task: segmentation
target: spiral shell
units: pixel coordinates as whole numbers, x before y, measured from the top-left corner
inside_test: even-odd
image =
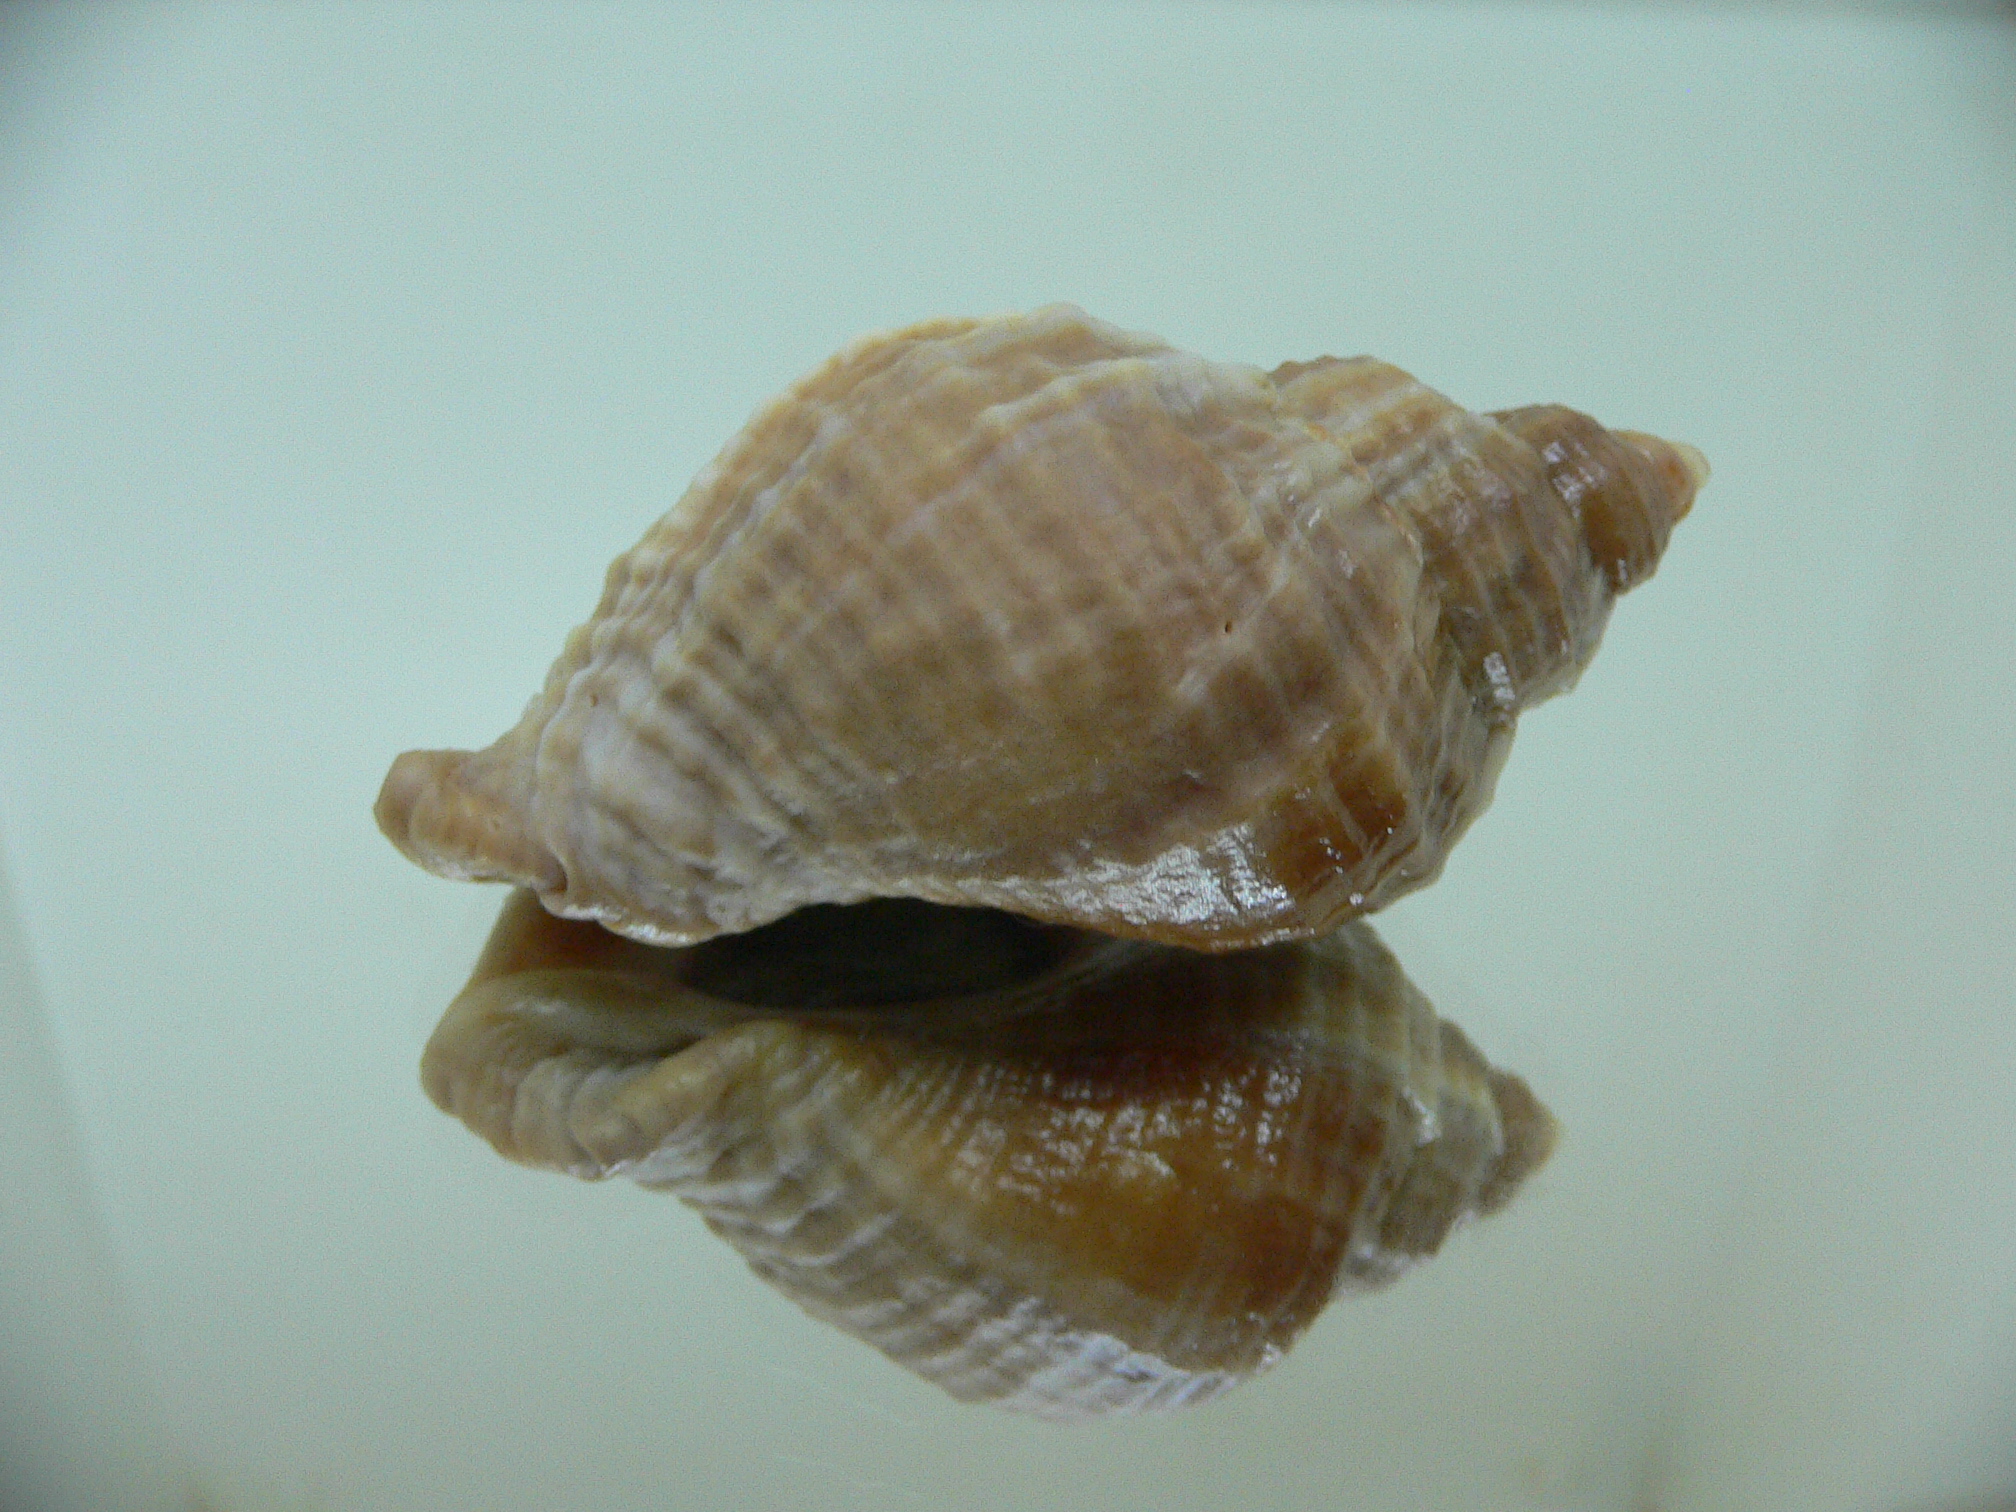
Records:
[[[1552,1148],[1553,1121],[1519,1079],[1491,1070],[1456,1028],[1440,1021],[1362,921],[1310,941],[1217,956],[906,902],[810,910],[755,934],[679,950],[651,949],[551,915],[522,891],[506,907],[482,962],[430,1042],[422,1073],[430,1095],[511,1158],[592,1178],[619,1173],[682,1196],[767,1279],[805,1307],[958,1396],[1057,1419],[1201,1401],[1275,1361],[1339,1287],[1377,1286],[1435,1248],[1462,1217],[1498,1207]]]
[[[990,907],[1082,928],[1217,951],[1309,936],[1425,883],[1486,802],[1520,710],[1572,683],[1593,652],[1615,594],[1648,576],[1706,472],[1697,453],[1550,406],[1475,416],[1380,361],[1327,359],[1262,370],[1201,360],[1057,305],[1026,316],[938,321],[855,343],[760,412],[627,557],[516,727],[484,752],[411,752],[393,766],[378,803],[380,826],[409,856],[439,873],[534,888],[550,909],[662,945],[748,930],[807,905],[893,896]]]
[[[517,884],[473,979],[442,1020],[422,1066],[428,1092],[509,1157],[591,1178],[619,1173],[678,1194],[793,1299],[957,1395],[1058,1419],[1200,1401],[1277,1359],[1337,1289],[1386,1282],[1468,1216],[1498,1208],[1552,1149],[1554,1123],[1519,1079],[1496,1071],[1411,988],[1359,915],[1427,881],[1489,797],[1520,711],[1571,684],[1594,652],[1614,596],[1649,575],[1707,471],[1697,452],[1547,405],[1478,417],[1371,358],[1254,368],[1209,363],[1057,305],[1027,316],[935,322],[856,343],[759,413],[628,556],[515,728],[483,752],[408,752],[379,794],[379,825],[408,855],[441,874]]]

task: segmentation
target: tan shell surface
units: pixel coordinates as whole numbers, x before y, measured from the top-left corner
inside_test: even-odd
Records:
[[[1706,470],[1695,453],[1551,406],[1479,417],[1371,358],[1258,368],[1208,362],[1058,305],[1024,316],[936,322],[855,343],[759,413],[610,575],[603,597],[515,728],[484,752],[412,752],[395,763],[379,801],[379,823],[407,854],[436,872],[532,887],[554,911],[665,945],[750,929],[805,904],[897,896],[999,908],[1054,922],[1218,950],[1311,934],[1433,879],[1448,848],[1487,802],[1519,710],[1571,684],[1594,650],[1614,594],[1650,573]]]
[[[804,1306],[956,1395],[1056,1419],[1170,1407],[1208,1397],[1277,1360],[1339,1287],[1378,1285],[1437,1248],[1457,1221],[1498,1207],[1551,1150],[1554,1123],[1520,1080],[1493,1070],[1425,1001],[1362,922],[1312,941],[1217,956],[909,903],[814,911],[750,936],[675,951],[645,947],[549,914],[522,891],[505,908],[484,958],[429,1044],[422,1074],[431,1096],[510,1158],[591,1178],[619,1173],[681,1195],[765,1277]],[[972,990],[950,998],[914,995],[961,978]]]

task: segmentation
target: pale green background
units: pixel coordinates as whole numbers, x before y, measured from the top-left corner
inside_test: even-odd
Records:
[[[1957,1512],[2016,1496],[2016,484],[2016,32],[2005,15],[1236,5],[1221,8],[73,7],[0,12],[0,825],[20,928],[0,905],[0,1496],[3,1512],[179,1507],[518,1512],[885,1507]],[[1562,1114],[1567,1143],[1524,1200],[1384,1296],[1334,1308],[1276,1373],[1191,1416],[1063,1430],[958,1407],[765,1290],[676,1203],[509,1168],[420,1096],[416,1055],[484,932],[496,896],[422,876],[375,834],[367,810],[389,756],[405,746],[483,744],[508,724],[624,549],[761,400],[865,329],[1064,299],[1213,356],[1257,362],[1371,350],[1478,408],[1553,399],[1701,445],[1717,473],[1653,584],[1624,602],[1585,686],[1527,719],[1497,801],[1436,886],[1381,924],[1428,994]]]

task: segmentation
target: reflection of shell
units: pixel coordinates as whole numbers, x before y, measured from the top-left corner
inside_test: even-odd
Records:
[[[379,822],[409,856],[446,875],[508,880],[537,890],[553,910],[665,944],[749,929],[807,903],[899,896],[993,907],[1103,931],[1219,950],[1308,935],[1424,883],[1486,801],[1518,711],[1571,683],[1593,652],[1614,594],[1649,574],[1705,472],[1697,454],[1551,406],[1476,417],[1378,361],[1324,359],[1274,370],[1212,364],[1056,306],[1025,317],[941,321],[856,343],[761,412],[611,574],[595,618],[576,633],[519,725],[486,751],[409,753],[386,779]]]
[[[1174,1405],[1208,1396],[1274,1361],[1339,1286],[1378,1284],[1437,1248],[1454,1221],[1499,1206],[1552,1146],[1553,1122],[1518,1079],[1490,1070],[1455,1027],[1441,1023],[1363,922],[1308,942],[1215,956],[1034,925],[1003,915],[898,902],[809,911],[756,934],[668,952],[551,917],[523,892],[507,906],[482,963],[430,1043],[423,1073],[430,1094],[512,1158],[588,1176],[621,1173],[682,1195],[766,1277],[808,1308],[957,1395],[1056,1418]],[[949,978],[961,995],[919,999]]]

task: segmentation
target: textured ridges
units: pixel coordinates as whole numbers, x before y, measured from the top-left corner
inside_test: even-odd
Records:
[[[387,781],[380,821],[406,854],[438,872],[535,886],[553,909],[665,945],[751,929],[805,904],[897,896],[1006,908],[1069,925],[1221,951],[1313,933],[1424,884],[1487,802],[1518,713],[1572,684],[1594,651],[1615,593],[1647,576],[1706,472],[1698,454],[1549,405],[1482,418],[1369,357],[1286,364],[1272,372],[1200,360],[1061,306],[1003,319],[944,321],[858,342],[760,412],[624,560],[518,727],[482,755],[405,757]]]
[[[1455,1028],[1443,1024],[1362,922],[1308,943],[1216,956],[1041,929],[997,916],[896,904],[826,911],[732,942],[657,951],[548,914],[522,892],[508,905],[472,982],[442,1020],[422,1065],[428,1094],[513,1158],[590,1177],[620,1172],[683,1196],[767,1278],[805,1306],[957,1395],[1055,1417],[1171,1406],[1212,1394],[1277,1360],[1340,1285],[1379,1285],[1434,1249],[1465,1215],[1495,1207],[1546,1156],[1552,1122],[1520,1081],[1490,1069]],[[884,1006],[800,1011],[729,1001],[696,985],[790,996],[783,960],[802,963],[805,995],[841,979]],[[940,969],[994,984],[962,998],[916,997]]]

